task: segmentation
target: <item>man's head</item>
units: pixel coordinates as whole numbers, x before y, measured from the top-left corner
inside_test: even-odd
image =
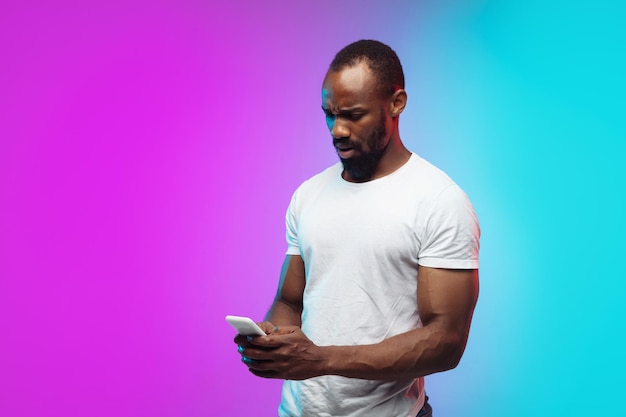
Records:
[[[333,138],[333,143],[344,166],[344,179],[355,182],[362,182],[371,180],[395,170],[399,162],[408,152],[401,143],[398,132],[398,117],[404,108],[407,96],[404,90],[404,77],[398,57],[392,49],[378,41],[358,41],[342,49],[333,60],[324,80],[322,91],[322,108],[326,115],[326,122]]]
[[[377,83],[383,96],[390,96],[398,89],[405,89],[405,84],[404,75],[400,60],[395,52],[387,45],[375,40],[360,40],[346,46],[337,53],[330,65],[329,71],[337,72],[347,67],[353,67],[364,60],[377,79]]]

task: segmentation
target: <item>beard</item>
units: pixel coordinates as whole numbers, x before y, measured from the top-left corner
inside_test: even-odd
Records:
[[[351,158],[346,159],[340,158],[343,165],[344,169],[355,182],[364,182],[368,181],[373,177],[385,150],[384,141],[387,132],[384,119],[381,117],[381,122],[374,130],[370,136],[365,139],[369,147],[369,151],[364,151],[363,147],[360,143],[352,142],[348,142],[355,150],[356,155]]]

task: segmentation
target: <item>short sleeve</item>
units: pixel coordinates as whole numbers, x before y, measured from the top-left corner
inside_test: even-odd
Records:
[[[465,193],[454,183],[443,189],[434,201],[425,224],[424,236],[418,255],[418,264],[426,267],[456,269],[477,269],[479,265],[478,259],[480,231],[479,223],[471,203]]]
[[[297,190],[292,196],[291,200],[286,213],[286,225],[287,255],[300,255],[300,251],[298,239],[297,228],[297,218],[296,214],[297,204]]]

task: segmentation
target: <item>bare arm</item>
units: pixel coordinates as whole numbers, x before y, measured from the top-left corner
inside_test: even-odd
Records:
[[[277,334],[278,325],[288,329],[300,329],[301,324],[302,304],[305,281],[304,263],[301,257],[296,255],[287,255],[282,266],[278,288],[272,305],[266,316],[266,321],[257,324],[268,334]],[[254,346],[248,338],[244,335],[239,334],[235,337],[234,341],[238,346],[239,351],[242,355],[242,361],[250,366],[249,357],[254,356],[248,353]]]
[[[355,378],[382,380],[394,380],[417,377],[454,368],[458,363],[464,351],[478,294],[478,270],[454,270],[420,267],[418,277],[418,305],[423,327],[390,338],[376,344],[355,346],[316,346],[297,328],[289,328],[265,337],[255,338],[252,344],[265,348],[251,351],[249,357],[258,361],[249,365],[251,371],[258,376],[289,379],[303,379],[323,375],[338,375]]]
[[[304,263],[301,257],[297,255],[287,255],[284,261],[281,272],[280,280],[276,295],[272,305],[266,317],[266,321],[278,326],[286,326],[288,325],[301,326],[302,301],[305,284],[305,276]]]
[[[420,267],[418,278],[418,299],[419,313],[424,327],[392,337],[374,345],[329,347],[328,351],[329,369],[335,374],[354,378],[393,380],[418,377],[451,369],[457,366],[464,351],[469,333],[470,325],[478,294],[478,272],[474,270],[451,270]]]

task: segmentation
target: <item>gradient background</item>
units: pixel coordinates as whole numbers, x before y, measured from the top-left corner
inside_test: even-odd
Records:
[[[623,260],[626,205],[625,139],[626,9],[620,1],[265,1],[61,1],[1,2],[0,17],[0,416],[275,416],[281,381],[255,379],[239,361],[225,314],[249,315],[261,321],[272,299],[285,250],[283,215],[293,190],[302,181],[336,160],[320,107],[320,86],[326,67],[338,49],[359,38],[376,38],[391,45],[399,54],[406,72],[409,105],[401,119],[401,135],[409,147],[449,173],[471,197],[482,224],[481,293],[466,354],[458,369],[426,379],[436,416],[516,416],[611,415],[623,408],[625,290]]]

